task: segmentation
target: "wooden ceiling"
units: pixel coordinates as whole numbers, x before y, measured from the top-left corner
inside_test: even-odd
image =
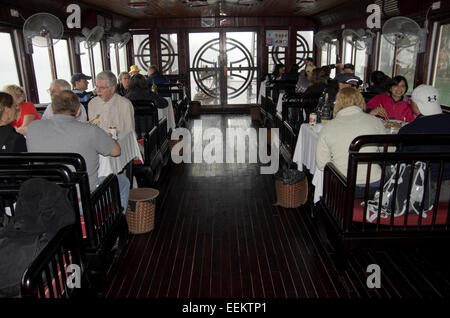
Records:
[[[204,7],[190,7],[184,4],[182,0],[148,0],[148,4],[147,8],[135,9],[128,7],[128,0],[84,0],[79,2],[81,2],[119,14],[134,19],[161,18],[200,17],[210,16],[257,17],[311,16],[353,0],[317,0],[312,3],[302,3],[302,0],[263,0],[260,4],[252,6],[239,6],[228,3],[226,0],[209,0],[217,3]]]

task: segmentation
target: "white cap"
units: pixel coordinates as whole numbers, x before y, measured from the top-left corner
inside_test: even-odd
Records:
[[[434,86],[426,85],[422,84],[414,89],[411,97],[412,101],[416,103],[419,109],[421,114],[425,116],[433,115],[443,113],[440,104],[440,98],[438,90]]]

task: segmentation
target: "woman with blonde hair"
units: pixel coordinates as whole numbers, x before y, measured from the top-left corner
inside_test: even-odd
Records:
[[[118,82],[116,91],[119,95],[124,96],[128,93],[129,86],[131,75],[127,72],[121,72],[118,77]]]
[[[333,113],[333,119],[323,126],[322,130],[320,131],[316,153],[316,159],[317,167],[322,171],[328,162],[332,162],[345,177],[347,172],[349,146],[356,137],[362,135],[385,134],[386,130],[381,120],[371,115],[364,112],[365,106],[364,99],[357,89],[352,87],[348,87],[340,90],[336,98],[336,102]],[[362,165],[358,169],[356,184],[364,185],[366,181],[366,168]],[[375,182],[379,180],[381,175],[381,169],[377,166],[372,166],[371,173],[371,182]],[[365,152],[375,152],[379,149],[375,147],[365,147],[360,151]]]
[[[20,86],[14,85],[6,85],[3,89],[6,93],[10,94],[13,98],[16,109],[16,118],[11,124],[17,131],[23,135],[26,135],[26,130],[28,125],[34,120],[40,119],[36,109],[33,103],[29,102],[25,102],[25,94],[24,90]]]

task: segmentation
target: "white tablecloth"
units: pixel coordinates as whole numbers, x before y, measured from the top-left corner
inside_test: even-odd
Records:
[[[313,127],[308,124],[303,124],[301,126],[294,153],[293,161],[297,163],[298,170],[303,171],[303,164],[308,169],[313,176],[312,184],[315,186],[314,197],[314,203],[318,202],[323,193],[323,171],[319,170],[316,165],[316,151],[320,129],[322,128],[322,124],[317,124]]]
[[[176,127],[175,119],[174,117],[173,106],[171,97],[164,97],[168,102],[168,107],[162,109],[158,108],[158,118],[159,120],[165,117],[167,118],[167,131],[168,133],[170,129],[174,130]]]
[[[123,169],[131,160],[136,159],[143,161],[143,159],[137,142],[135,133],[131,131],[125,132],[118,132],[118,142],[121,148],[121,155],[117,157],[99,155],[99,167],[98,176],[107,176],[112,173],[116,174],[123,170]]]
[[[261,104],[261,96],[264,96],[265,98],[266,90],[266,82],[268,81],[264,80],[266,81],[262,81],[260,87],[259,95],[258,96],[258,100],[257,102],[260,106]]]
[[[283,98],[285,94],[285,91],[280,91],[276,107],[276,115],[281,118],[282,118],[282,106]]]

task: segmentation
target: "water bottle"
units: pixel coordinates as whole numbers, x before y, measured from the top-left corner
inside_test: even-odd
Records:
[[[157,93],[157,86],[154,82],[152,85],[152,90],[156,95]]]

